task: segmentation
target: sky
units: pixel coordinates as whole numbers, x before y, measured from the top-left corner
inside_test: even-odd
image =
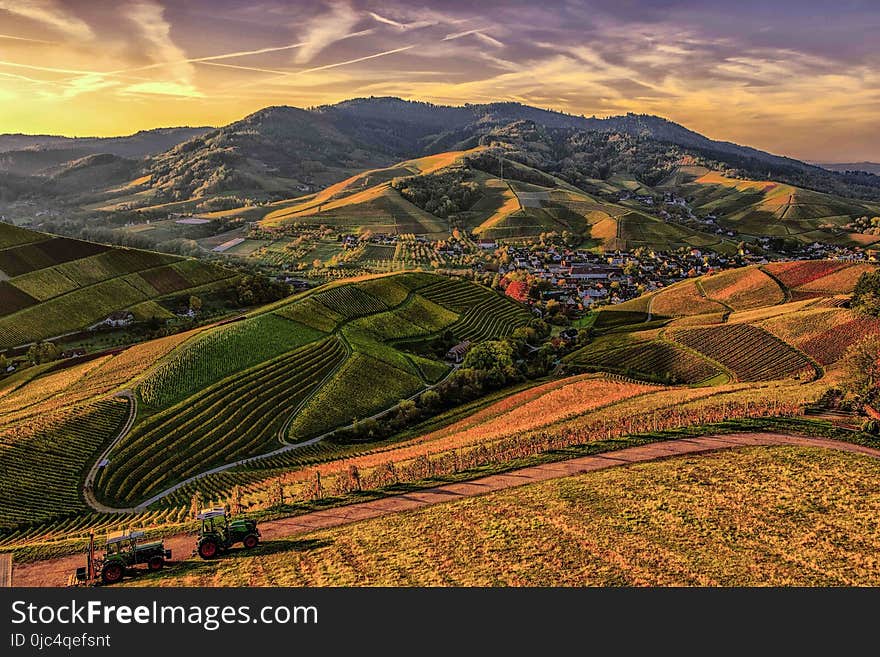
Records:
[[[493,1],[427,0],[420,2],[345,0],[0,0],[0,132],[101,136],[118,135],[161,126],[226,124],[268,105],[314,106],[354,97],[390,95],[445,104],[480,103],[505,99],[576,114],[603,116],[632,112],[660,115],[706,135],[812,161],[880,160],[880,1],[754,0],[673,0]]]

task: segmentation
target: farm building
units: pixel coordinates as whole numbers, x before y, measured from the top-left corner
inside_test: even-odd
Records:
[[[463,361],[464,357],[471,347],[471,341],[465,340],[449,349],[446,355],[446,359],[455,363],[460,363]]]
[[[89,327],[90,331],[101,327],[121,327],[131,324],[134,320],[134,314],[128,311],[115,311],[99,322]]]

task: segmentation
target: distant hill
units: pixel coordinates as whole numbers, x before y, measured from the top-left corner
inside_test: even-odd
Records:
[[[839,172],[856,171],[868,173],[876,175],[880,175],[880,163],[866,162],[850,163],[816,163],[816,165],[829,170]]]
[[[113,312],[127,310],[137,319],[173,317],[160,301],[178,299],[195,292],[200,293],[228,285],[238,277],[234,272],[201,261],[148,251],[111,247],[97,243],[55,236],[0,223],[0,350],[84,329],[103,320]]]
[[[183,141],[205,133],[213,129],[209,127],[171,127],[140,131],[132,135],[116,137],[70,137],[47,135],[0,134],[0,153],[27,150],[60,150],[83,151],[90,153],[108,153],[127,158],[139,158],[158,153],[166,150]]]
[[[810,202],[826,208],[808,219],[834,218],[828,225],[845,225],[850,218],[864,215],[865,202],[880,202],[880,176],[863,171],[839,172],[727,142],[715,141],[661,117],[631,114],[605,118],[576,116],[510,102],[448,106],[385,97],[354,99],[306,110],[286,106],[268,107],[221,128],[174,128],[109,139],[11,135],[0,136],[0,175],[10,176],[9,190],[0,190],[0,201],[51,201],[53,213],[63,204],[67,218],[81,209],[78,221],[89,221],[94,212],[139,212],[154,219],[172,212],[198,212],[215,198],[225,208],[248,207],[249,218],[262,201],[276,202],[265,214],[296,206],[291,215],[313,218],[309,198],[355,176],[363,187],[377,174],[409,162],[450,153],[489,149],[481,158],[471,157],[471,168],[481,172],[475,182],[489,198],[505,196],[504,217],[495,215],[495,200],[484,200],[463,223],[488,237],[575,228],[584,222],[565,209],[543,207],[561,200],[541,198],[531,205],[521,203],[520,192],[530,194],[529,184],[549,189],[567,186],[568,193],[585,197],[587,202],[615,202],[620,191],[648,193],[682,166],[697,165],[731,179],[772,182],[837,197],[833,202]],[[415,170],[391,172],[371,200],[359,195],[356,200],[316,209],[335,212],[321,217],[337,225],[370,225],[383,232],[441,233],[449,227],[428,215],[447,219],[448,213],[406,202],[391,188],[393,177],[424,174]],[[662,231],[633,228],[632,235],[643,234],[648,245],[662,232],[662,246],[695,244],[693,232],[668,224]],[[598,229],[603,241],[618,239],[628,242],[626,226],[616,221]],[[506,177],[521,183],[520,189],[500,189],[501,172],[493,169],[501,152],[509,168]],[[817,229],[818,225],[794,228],[802,235]],[[697,236],[700,247],[719,241]],[[15,209],[26,220],[30,210]],[[634,213],[641,226],[646,214]]]

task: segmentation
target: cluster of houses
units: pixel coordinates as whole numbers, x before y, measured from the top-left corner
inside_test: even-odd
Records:
[[[694,249],[680,253],[670,253],[641,250],[636,252],[608,251],[601,253],[578,250],[546,248],[535,246],[508,246],[510,264],[500,266],[499,273],[505,276],[514,272],[526,272],[534,282],[544,281],[540,297],[543,301],[553,299],[569,307],[584,311],[595,305],[617,304],[646,292],[661,288],[688,277],[698,276],[712,271],[750,263],[741,258],[735,259]],[[508,295],[521,301],[528,301],[528,290],[514,278],[505,290]]]

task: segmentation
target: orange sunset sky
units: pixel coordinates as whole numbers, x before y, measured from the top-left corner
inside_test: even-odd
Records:
[[[389,95],[448,104],[510,100],[578,114],[603,116],[631,111],[661,115],[715,139],[724,139],[807,160],[832,161],[880,160],[880,2],[722,2],[598,0],[594,2],[443,2],[133,0],[0,0],[0,132],[49,133],[72,135],[117,135],[165,125],[223,125],[267,105],[312,106],[358,96]]]

